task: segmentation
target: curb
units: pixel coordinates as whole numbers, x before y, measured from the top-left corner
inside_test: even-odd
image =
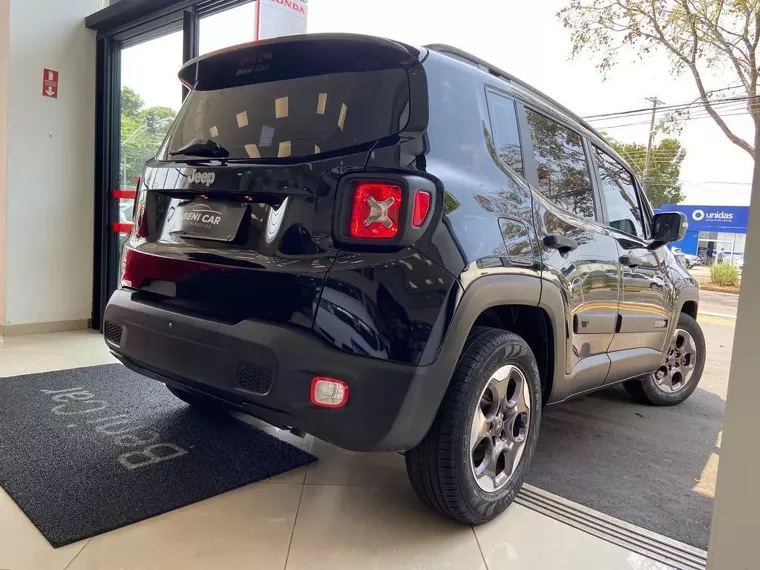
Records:
[[[722,318],[730,319],[735,320],[737,319],[737,316],[734,314],[716,313],[712,312],[701,312],[697,314],[699,315],[697,316],[706,316]]]

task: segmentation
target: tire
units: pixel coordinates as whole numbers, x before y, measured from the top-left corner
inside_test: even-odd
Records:
[[[686,400],[698,386],[704,368],[706,352],[704,336],[700,326],[694,318],[687,314],[681,312],[677,325],[675,334],[668,349],[668,359],[656,372],[637,379],[624,382],[623,386],[633,398],[637,402],[648,405],[665,406],[677,405]],[[694,347],[694,356],[691,360],[692,366],[684,366],[678,369],[681,376],[681,383],[672,382],[674,377],[669,374],[673,369],[669,364],[670,354],[679,340],[679,331],[685,331],[693,341]],[[680,352],[683,364],[689,351],[687,347]],[[669,390],[669,386],[676,386],[675,390]]]
[[[408,451],[405,456],[408,475],[414,490],[423,502],[445,516],[466,524],[482,524],[495,518],[511,504],[522,485],[537,442],[541,411],[541,383],[535,358],[528,344],[518,335],[498,329],[477,327],[470,333],[436,417],[428,433],[418,446]],[[483,413],[483,420],[497,410],[504,410],[503,420],[495,418],[486,424],[512,445],[513,452],[485,456],[477,467],[474,458],[501,440],[486,434],[473,439],[481,442],[473,448],[471,429],[477,412]],[[475,471],[486,464],[485,457],[500,457],[490,465],[503,465],[498,487],[490,488],[491,478],[485,474],[476,480]],[[508,477],[506,462],[517,458],[516,465]],[[520,429],[524,429],[521,444],[515,444]],[[504,398],[496,397],[498,391],[505,391]],[[503,380],[497,380],[497,371]],[[499,409],[497,401],[503,403]]]
[[[220,406],[217,405],[213,399],[199,396],[184,390],[166,385],[166,387],[174,396],[188,404],[194,409],[199,411],[212,413],[220,411]]]

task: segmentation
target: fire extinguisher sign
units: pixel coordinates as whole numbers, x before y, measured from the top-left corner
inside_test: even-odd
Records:
[[[54,70],[45,68],[43,71],[43,75],[42,96],[58,99],[59,77],[59,72]]]

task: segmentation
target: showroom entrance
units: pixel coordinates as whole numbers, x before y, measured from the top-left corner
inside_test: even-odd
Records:
[[[183,101],[186,91],[176,76],[183,63],[199,55],[235,44],[251,41],[256,38],[258,22],[257,3],[249,0],[112,0],[111,5],[86,18],[86,26],[98,31],[97,64],[97,107],[95,183],[94,256],[92,327],[100,329],[103,311],[108,299],[117,286],[121,246],[131,228],[132,212],[139,177],[145,162],[155,154]]]

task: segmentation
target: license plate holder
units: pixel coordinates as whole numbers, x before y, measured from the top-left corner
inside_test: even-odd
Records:
[[[210,201],[206,200],[195,200],[178,207],[179,215],[175,227],[170,233],[188,238],[230,242],[235,239],[247,207],[243,204]]]

